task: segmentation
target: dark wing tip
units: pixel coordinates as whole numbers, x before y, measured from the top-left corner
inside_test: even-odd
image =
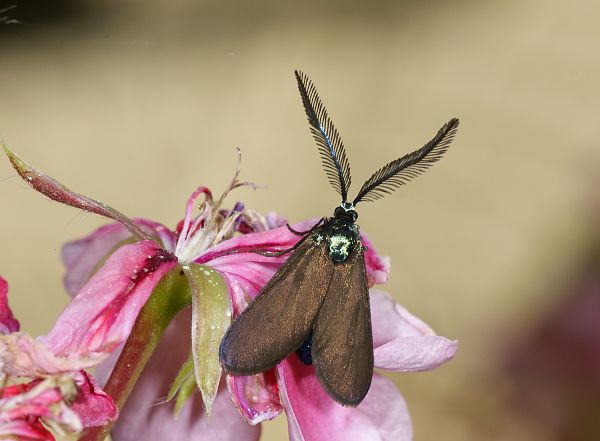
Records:
[[[243,363],[242,357],[236,356],[242,349],[240,346],[240,342],[238,338],[239,335],[233,329],[234,322],[228,329],[221,342],[219,350],[219,357],[220,363],[224,370],[228,373],[236,375],[250,375],[261,371],[257,369],[251,369]]]
[[[368,381],[368,382],[362,390],[358,390],[354,389],[349,392],[351,393],[344,394],[332,387],[328,382],[326,378],[320,371],[320,370],[315,363],[315,371],[320,383],[323,387],[328,395],[335,401],[345,407],[356,407],[361,403],[369,391],[372,380],[372,374]]]
[[[220,364],[227,373],[237,375],[253,375],[267,370],[275,366],[278,363],[260,365],[262,364],[248,365],[243,356],[236,356],[236,354],[243,355],[242,352],[248,348],[240,347],[242,342],[239,339],[239,333],[235,332],[234,328],[235,322],[228,329],[221,342],[219,350],[219,356]]]

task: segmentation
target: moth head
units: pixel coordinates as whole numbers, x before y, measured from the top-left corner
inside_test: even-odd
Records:
[[[356,221],[358,217],[358,213],[355,210],[354,204],[347,202],[341,202],[343,203],[334,210],[334,216],[335,218],[348,220],[352,222]]]

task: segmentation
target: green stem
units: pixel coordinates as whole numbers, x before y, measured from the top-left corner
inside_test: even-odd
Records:
[[[175,315],[191,302],[191,296],[187,280],[178,266],[164,277],[155,288],[145,305],[139,313],[131,333],[103,390],[112,397],[118,408],[122,409],[124,405],[157,345],[160,338]],[[83,433],[79,441],[103,441],[111,430],[113,423],[107,423],[106,425],[89,429]]]

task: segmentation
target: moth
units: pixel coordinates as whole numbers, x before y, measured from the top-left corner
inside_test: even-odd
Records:
[[[289,229],[302,237],[294,247],[281,253],[291,252],[290,256],[259,294],[232,324],[224,336],[220,348],[220,362],[227,372],[239,375],[250,375],[268,370],[295,351],[302,363],[314,365],[319,381],[332,399],[345,406],[357,406],[368,392],[372,379],[374,362],[368,284],[364,255],[365,251],[356,222],[358,215],[355,208],[358,203],[375,201],[392,192],[429,168],[445,154],[457,130],[460,121],[455,118],[446,123],[425,146],[387,164],[373,174],[363,185],[354,200],[348,201],[348,192],[351,182],[350,167],[342,140],[319,97],[315,86],[305,74],[295,70],[297,83],[313,137],[316,142],[327,178],[342,200],[331,218],[324,218],[308,231],[301,232]]]

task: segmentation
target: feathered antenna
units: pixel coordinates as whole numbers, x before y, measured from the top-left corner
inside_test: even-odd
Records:
[[[329,181],[333,187],[342,197],[343,202],[347,202],[347,195],[351,182],[350,167],[341,138],[328,115],[327,111],[319,98],[317,91],[313,83],[305,74],[300,71],[295,71],[295,75],[297,80],[300,93],[310,126],[311,132],[318,146],[324,169]]]
[[[453,118],[442,127],[434,138],[423,147],[398,159],[387,164],[372,175],[363,185],[353,202],[354,205],[362,201],[372,202],[379,199],[387,194],[391,193],[399,187],[419,175],[430,167],[441,158],[448,148],[456,133],[459,123],[458,118]]]

